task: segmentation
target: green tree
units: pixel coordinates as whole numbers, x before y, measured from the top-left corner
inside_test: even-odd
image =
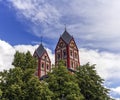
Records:
[[[11,69],[8,71],[0,72],[0,82],[1,82],[0,86],[2,93],[1,99],[4,100],[51,100],[52,95],[53,95],[51,91],[49,90],[48,86],[45,82],[41,82],[34,74],[36,66],[35,61],[31,54],[28,51],[26,54],[22,53],[16,52],[15,57],[13,63],[14,66],[15,64],[15,68]],[[20,62],[19,60],[20,58]],[[33,64],[34,62],[34,66]],[[27,63],[29,64],[26,64]]]
[[[48,83],[49,88],[54,94],[53,100],[59,100],[63,99],[68,100],[83,100],[83,97],[80,92],[80,89],[76,81],[76,79],[72,73],[68,71],[66,67],[65,67],[63,62],[61,61],[58,66],[59,67],[54,68],[52,72],[48,74],[48,78],[44,80]]]
[[[97,73],[95,69],[95,65],[91,65],[88,63],[84,65],[80,67],[79,66],[78,72],[77,70],[76,75],[78,82],[79,86],[81,89],[80,91],[84,96],[86,100],[112,100],[109,95],[108,96],[109,91],[108,89],[104,87],[103,83],[104,81]]]
[[[21,53],[17,51],[14,56],[14,60],[12,64],[13,65],[16,67],[19,67],[24,70],[29,68],[34,69],[37,67],[37,63],[35,58],[32,58],[34,57],[30,54],[29,50],[25,55],[25,53]]]
[[[2,95],[2,90],[0,88],[0,99]]]

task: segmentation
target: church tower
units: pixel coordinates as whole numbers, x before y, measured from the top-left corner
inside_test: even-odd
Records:
[[[66,30],[66,28],[64,32],[60,37],[59,40],[55,49],[55,65],[57,65],[60,60],[64,60],[65,62],[65,66],[70,70],[75,71],[78,66],[80,66],[79,57],[79,51],[74,39]]]
[[[39,45],[39,46],[35,51],[33,56],[36,58],[37,58],[37,67],[38,65],[37,69],[36,74],[38,77],[38,78],[45,77],[43,76],[47,75],[47,73],[51,71],[51,62],[47,52],[44,48],[42,44]]]

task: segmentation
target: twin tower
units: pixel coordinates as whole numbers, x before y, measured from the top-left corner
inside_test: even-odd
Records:
[[[66,30],[65,28],[65,31],[63,33],[60,37],[55,49],[55,66],[57,65],[60,60],[64,60],[66,68],[72,72],[74,72],[79,65],[80,67],[79,55],[79,51],[74,39],[73,36],[70,35]],[[34,57],[37,58],[37,69],[36,74],[39,78],[43,77],[47,75],[47,73],[51,71],[51,61],[47,52],[41,43],[37,49],[36,49],[34,53]]]

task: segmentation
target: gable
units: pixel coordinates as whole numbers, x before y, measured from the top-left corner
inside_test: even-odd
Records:
[[[76,49],[78,49],[76,44],[74,40],[75,39],[72,39],[69,44],[70,47]]]
[[[57,50],[66,46],[66,43],[65,42],[61,37],[58,42],[55,50]]]
[[[41,57],[43,61],[44,60],[48,62],[52,62],[51,61],[48,55],[47,51],[45,51]]]
[[[41,58],[41,57],[46,50],[44,48],[42,44],[40,44],[38,48],[35,50],[35,54],[33,55],[36,55]]]

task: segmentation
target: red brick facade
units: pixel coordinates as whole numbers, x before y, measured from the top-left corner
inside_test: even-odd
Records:
[[[70,70],[75,71],[78,66],[80,66],[79,57],[79,51],[75,42],[74,38],[65,30],[61,37],[60,37],[56,47],[55,50],[55,65],[57,65],[60,60],[64,60],[65,62],[65,66]],[[34,57],[38,58],[37,59],[38,65],[37,65],[38,67],[37,68],[36,75],[40,78],[47,75],[47,73],[51,71],[51,62],[49,57],[47,53],[42,44],[40,44],[40,46],[36,49],[34,53]]]
[[[44,48],[42,44],[40,44],[40,45],[37,49],[36,51],[35,49],[34,56],[35,57],[37,58],[37,67],[38,65],[37,69],[36,74],[40,79],[42,76],[48,75],[46,74],[51,71],[51,62],[47,52]]]
[[[64,60],[65,62],[65,66],[69,69],[76,70],[77,67],[80,66],[79,57],[79,51],[73,37],[65,30],[65,31],[59,39],[59,40],[56,47],[55,52],[55,65],[57,65],[59,61],[60,60]]]

